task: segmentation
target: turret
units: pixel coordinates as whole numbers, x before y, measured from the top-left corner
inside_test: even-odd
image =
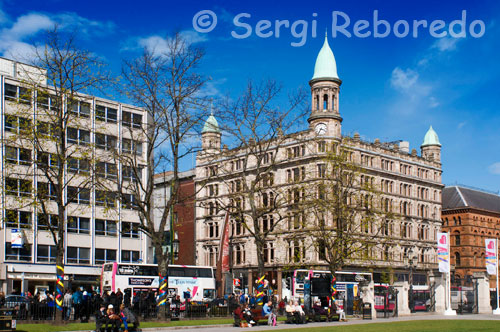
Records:
[[[425,136],[423,142],[421,146],[421,154],[423,158],[436,161],[440,163],[441,161],[441,145],[437,133],[433,129],[431,125]]]
[[[219,127],[218,123],[215,117],[211,114],[206,121],[203,128],[201,133],[202,135],[202,150],[207,153],[216,153],[220,152],[221,142],[221,131]]]
[[[312,107],[311,114],[308,120],[311,129],[315,131],[317,135],[324,135],[339,138],[341,137],[341,126],[342,118],[339,111],[339,88],[342,82],[338,77],[335,57],[328,43],[327,35],[325,33],[325,38],[324,43],[317,57],[314,70],[314,74],[309,83],[311,90],[312,101],[311,103]]]

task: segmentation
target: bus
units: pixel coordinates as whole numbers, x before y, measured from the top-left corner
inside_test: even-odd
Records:
[[[374,284],[374,307],[376,311],[385,311],[383,310],[392,311],[395,309],[396,303],[397,298],[389,291],[389,285],[385,284]]]
[[[142,264],[118,263],[115,262],[103,264],[101,274],[101,295],[105,292],[115,292],[119,289],[123,292],[129,288],[133,294],[139,292],[151,290],[157,291],[159,286],[158,268],[156,264]],[[214,299],[216,285],[213,268],[208,266],[199,266],[169,265],[168,270],[168,296],[173,297],[180,296],[180,300],[203,301],[208,301]]]

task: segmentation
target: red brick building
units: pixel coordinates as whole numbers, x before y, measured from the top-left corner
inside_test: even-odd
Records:
[[[179,202],[174,209],[174,219],[173,223],[174,241],[173,245],[174,257],[174,264],[187,265],[196,265],[195,240],[195,193],[194,178],[195,174],[193,170],[179,173],[180,178],[179,191]],[[159,173],[155,175],[155,218],[159,221],[164,208],[165,202],[170,195],[170,180],[172,176],[172,172]]]
[[[451,243],[451,265],[455,267],[455,275],[465,280],[476,271],[486,271],[485,264],[485,238],[500,238],[500,196],[496,194],[486,192],[461,186],[451,186],[443,189],[442,196],[442,211],[443,231],[450,233]],[[496,285],[495,276],[490,276],[490,287],[495,289]]]

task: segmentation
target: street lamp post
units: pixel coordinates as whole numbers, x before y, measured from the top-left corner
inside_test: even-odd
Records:
[[[413,271],[414,265],[416,268],[416,263],[414,254],[412,249],[409,249],[408,253],[405,253],[404,259],[405,263],[409,268],[410,271],[409,276],[409,285],[410,283],[409,290],[409,300],[410,312],[413,313],[414,311],[414,306],[413,285]]]

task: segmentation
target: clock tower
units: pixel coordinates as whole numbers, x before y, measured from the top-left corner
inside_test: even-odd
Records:
[[[341,126],[342,118],[339,112],[339,89],[342,82],[338,77],[336,63],[334,55],[328,43],[327,35],[325,35],[325,41],[317,57],[315,65],[313,78],[308,82],[311,88],[312,104],[311,114],[308,120],[311,130],[314,130],[317,135],[322,135],[339,139],[341,138]]]

